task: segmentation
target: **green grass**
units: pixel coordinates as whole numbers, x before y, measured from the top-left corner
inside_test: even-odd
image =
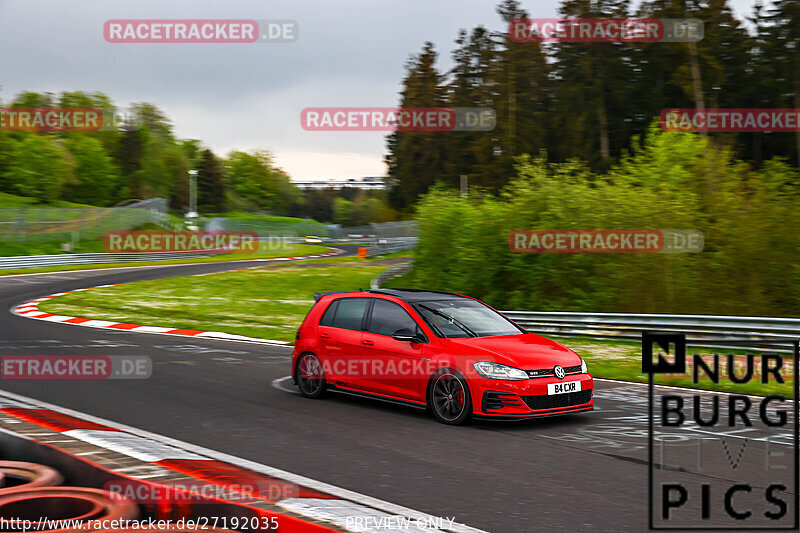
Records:
[[[38,204],[36,198],[24,197],[2,192],[0,192],[0,208],[10,208],[30,206],[31,207],[97,207],[95,206],[81,204],[59,200],[44,204]]]
[[[334,267],[309,267],[289,266],[278,268],[265,268],[208,275],[131,283],[118,286],[75,293],[54,299],[40,306],[42,310],[53,313],[148,325],[171,326],[192,329],[221,331],[234,334],[277,340],[293,341],[295,333],[313,303],[313,293],[342,290],[353,290],[369,286],[369,281],[387,267],[366,264]]]
[[[381,286],[384,288],[423,288],[415,285],[415,281],[413,269],[412,271],[400,276],[395,277],[385,282]]]
[[[288,224],[300,223],[309,224],[316,224],[321,225],[317,220],[283,216],[265,215],[257,213],[252,213],[244,211],[230,211],[225,213],[215,214],[211,214],[203,215],[208,218],[219,217],[233,220],[262,222]]]
[[[641,372],[641,342],[591,338],[586,337],[552,336],[546,335],[574,350],[586,360],[590,371],[594,377],[636,382],[647,383],[649,377]],[[692,383],[691,379],[671,379],[669,375],[655,375],[654,384],[758,395],[781,393],[789,397],[793,397],[791,372],[784,385],[778,384],[772,380],[766,384],[762,384],[759,379],[754,379],[749,383],[741,385],[734,384],[727,379],[727,375],[721,372],[722,376],[719,384],[714,384],[701,372],[701,382],[697,384]],[[729,353],[744,354],[742,350],[729,350],[705,348],[696,348],[689,346],[687,350],[687,360],[691,361],[691,354],[709,356],[716,352],[722,355]],[[791,359],[785,359],[785,366],[792,367]],[[756,368],[760,368],[759,358],[756,358]]]
[[[20,274],[42,273],[81,270],[88,270],[140,266],[156,266],[218,262],[240,261],[290,256],[311,255],[328,252],[330,248],[319,246],[300,244],[282,243],[280,247],[271,249],[265,246],[258,253],[248,254],[226,254],[194,259],[135,262],[59,266],[42,268],[0,270],[0,276]]]

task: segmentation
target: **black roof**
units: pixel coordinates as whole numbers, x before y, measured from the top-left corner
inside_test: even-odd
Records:
[[[395,289],[377,289],[368,291],[373,293],[390,295],[401,299],[407,302],[413,302],[450,299],[459,299],[467,297],[451,293],[418,289],[412,289],[399,288]]]
[[[396,297],[408,302],[413,302],[437,300],[460,299],[467,297],[451,293],[419,289],[412,289],[399,288],[395,289],[376,289],[365,291],[371,293],[388,295]],[[313,293],[314,300],[317,301],[324,296],[338,294],[347,294],[349,291],[337,291],[335,292],[329,292]]]

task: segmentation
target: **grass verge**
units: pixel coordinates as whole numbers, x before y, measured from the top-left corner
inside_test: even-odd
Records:
[[[30,206],[31,207],[98,207],[90,205],[75,203],[61,200],[57,200],[49,203],[39,204],[35,198],[19,196],[4,192],[0,192],[0,208],[9,208]]]
[[[331,249],[323,246],[272,242],[268,243],[262,242],[262,248],[259,252],[251,254],[225,254],[193,259],[154,261],[115,263],[71,265],[37,268],[0,270],[0,276],[9,275],[69,271],[141,266],[157,266],[217,262],[240,261],[258,259],[264,259],[277,257],[311,255],[327,252]]]
[[[293,341],[296,330],[312,305],[314,292],[353,290],[368,287],[370,280],[387,267],[383,265],[355,264],[333,267],[296,264],[266,266],[262,268],[192,277],[136,282],[123,285],[69,294],[39,305],[41,310],[51,313],[94,318],[147,325],[162,325],[193,329],[221,331],[234,334],[277,340]]]
[[[586,360],[590,371],[594,377],[643,383],[647,383],[649,377],[641,372],[641,342],[591,338],[587,337],[549,336],[574,350]],[[718,384],[713,383],[701,372],[701,382],[695,385],[688,376],[655,375],[654,384],[719,391],[742,393],[756,395],[782,394],[789,398],[793,396],[792,386],[793,382],[791,358],[785,358],[784,363],[788,376],[785,384],[779,384],[772,380],[765,385],[760,382],[760,360],[756,354],[755,363],[756,377],[746,384],[734,384],[727,377],[727,368],[722,360],[720,365],[721,369],[721,378]],[[743,355],[747,351],[702,348],[687,346],[687,371],[691,372],[691,355],[710,356],[715,353],[723,354],[731,353]],[[744,375],[745,368],[735,370],[738,377]]]

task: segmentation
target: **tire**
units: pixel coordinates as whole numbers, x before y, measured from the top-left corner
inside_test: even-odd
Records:
[[[439,422],[450,425],[461,425],[466,423],[470,420],[472,412],[472,403],[471,396],[467,382],[456,370],[444,369],[439,371],[431,377],[428,395],[428,406]]]
[[[27,526],[19,524],[3,529],[7,531],[34,531],[68,531],[64,529],[49,529],[53,526],[46,520],[69,520],[86,525],[96,520],[135,520],[141,517],[138,505],[132,500],[118,494],[99,489],[80,487],[36,487],[17,491],[0,496],[0,516],[17,518],[27,522]],[[80,531],[78,527],[69,531]]]
[[[326,387],[324,370],[321,362],[315,354],[311,353],[304,353],[298,359],[296,369],[296,379],[299,390],[302,395],[308,398],[315,399],[322,397],[325,391]]]
[[[63,478],[61,474],[51,467],[34,463],[11,461],[0,461],[0,479],[2,479],[2,483],[0,483],[0,495],[6,494],[29,488],[53,486],[59,485],[63,482]]]

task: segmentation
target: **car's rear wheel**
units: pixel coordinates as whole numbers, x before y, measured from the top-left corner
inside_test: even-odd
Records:
[[[469,421],[472,409],[471,397],[468,386],[465,380],[457,371],[446,369],[438,372],[431,379],[428,397],[428,404],[434,415],[440,422],[452,425],[459,425]]]
[[[297,362],[296,377],[298,387],[302,395],[306,397],[315,399],[321,397],[325,390],[325,377],[322,364],[318,357],[312,353],[307,353],[300,356]]]

